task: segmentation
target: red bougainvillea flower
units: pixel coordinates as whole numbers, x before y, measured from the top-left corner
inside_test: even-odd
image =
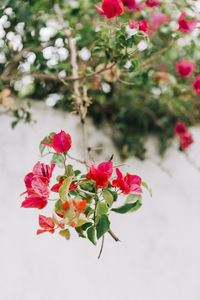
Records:
[[[153,12],[152,11],[151,16],[149,23],[151,27],[151,30],[156,30],[163,24],[170,21],[171,19],[170,17],[161,13],[157,12]]]
[[[49,196],[49,181],[52,175],[53,170],[55,166],[54,164],[50,166],[39,162],[34,166],[33,171],[33,172],[27,174],[24,179],[25,185],[27,189],[22,195],[27,193],[28,196],[26,197],[21,206],[25,208],[36,208],[40,209],[44,208],[47,204],[47,200]]]
[[[184,123],[180,122],[178,122],[175,126],[175,133],[176,135],[180,135],[180,136],[186,133],[187,132],[187,128]]]
[[[193,87],[196,94],[200,95],[200,74],[198,74],[195,79],[194,83],[192,84],[192,88]]]
[[[123,14],[124,10],[123,9],[123,4],[121,0],[102,0],[102,6],[100,9],[96,4],[95,6],[97,10],[97,11],[100,15],[104,15],[105,16],[109,19],[115,17],[115,16]]]
[[[124,6],[129,7],[127,8],[131,10],[135,8],[136,2],[135,0],[122,0],[122,1],[124,5]]]
[[[50,217],[46,217],[42,215],[39,215],[39,224],[41,228],[44,228],[42,229],[38,229],[37,231],[37,235],[38,235],[45,232],[49,232],[53,234],[55,231],[54,226],[55,228],[55,224],[52,218]]]
[[[90,162],[90,171],[86,176],[87,179],[91,179],[95,181],[96,183],[97,188],[105,188],[108,186],[109,180],[112,175],[113,171],[113,166],[112,162],[104,162],[98,165],[92,162]]]
[[[148,7],[153,7],[157,6],[161,4],[161,1],[157,0],[149,0],[145,1],[145,2]]]
[[[51,191],[54,192],[59,193],[59,190],[62,185],[62,184],[65,179],[64,177],[61,177],[59,181],[60,182],[52,186]],[[70,185],[69,190],[70,191],[77,189],[77,186],[73,180]]]
[[[113,180],[112,182],[112,186],[114,187],[118,187],[123,193],[124,194],[140,194],[142,193],[141,184],[142,181],[140,177],[136,175],[132,175],[128,173],[126,173],[128,174],[124,177],[118,168],[116,168],[117,179]]]
[[[51,143],[45,141],[41,144],[43,144],[47,146],[51,147],[58,153],[62,153],[69,150],[71,147],[71,137],[70,135],[65,133],[65,132],[61,130],[61,132],[57,134],[54,135],[52,139],[50,136],[47,138],[51,139]]]
[[[175,126],[175,133],[180,141],[181,147],[181,148],[183,151],[187,149],[194,141],[192,135],[188,130],[186,126],[182,122],[178,122]]]
[[[148,34],[148,30],[147,21],[145,18],[144,20],[136,22],[135,22],[132,20],[129,21],[129,25],[131,29],[133,29],[137,26],[139,27],[139,31],[142,31]]]
[[[87,201],[85,200],[80,200],[78,201],[72,200],[72,202],[76,210],[81,213],[82,212],[83,212],[87,204]]]
[[[176,66],[177,68],[177,73],[181,76],[186,78],[190,76],[194,71],[196,67],[196,64],[186,60],[179,60],[179,61]]]
[[[182,32],[189,33],[195,29],[197,24],[197,20],[195,19],[191,20],[187,20],[186,17],[186,13],[182,12],[182,13],[179,19],[178,20],[179,28],[178,30]]]
[[[187,149],[194,141],[191,133],[189,132],[186,133],[186,134],[182,136],[181,141],[181,148],[183,151]]]

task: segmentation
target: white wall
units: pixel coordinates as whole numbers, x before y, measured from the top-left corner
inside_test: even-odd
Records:
[[[145,192],[144,199],[144,204],[141,210],[134,214],[122,215],[113,214],[111,218],[113,231],[119,236],[122,242],[116,244],[110,236],[106,236],[104,252],[100,261],[97,260],[100,244],[96,248],[86,240],[82,240],[73,236],[69,242],[57,235],[44,234],[37,237],[35,233],[38,227],[38,210],[20,208],[21,200],[19,194],[25,190],[23,181],[24,175],[32,169],[33,165],[39,158],[38,145],[41,139],[51,131],[65,130],[72,135],[73,145],[71,152],[74,156],[81,157],[81,136],[77,117],[50,109],[38,103],[33,110],[34,116],[38,122],[35,126],[21,124],[13,131],[10,127],[10,118],[5,116],[0,119],[0,134],[1,138],[0,151],[0,184],[1,188],[0,217],[0,292],[2,300],[40,300],[71,299],[98,300],[148,300],[200,300],[200,292],[200,174],[186,159],[184,154],[177,151],[178,145],[175,140],[173,147],[167,151],[165,159],[160,163],[172,174],[172,178],[158,166],[159,159],[154,146],[156,142],[152,139],[149,143],[149,159],[143,162],[131,157],[123,168],[129,172],[139,174],[153,188],[153,196],[152,200]],[[104,140],[106,146],[103,155],[104,159],[115,151],[109,138],[103,130],[96,133],[95,129],[90,127],[90,138],[92,146]],[[189,153],[190,157],[200,163],[199,153],[200,145],[200,128],[192,129],[196,142],[191,148]],[[51,208],[45,208],[41,213],[47,215]]]

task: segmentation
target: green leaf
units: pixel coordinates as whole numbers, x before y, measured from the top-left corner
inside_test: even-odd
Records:
[[[85,231],[90,227],[93,225],[91,224],[93,223],[89,222],[82,225],[83,232],[84,231]]]
[[[142,206],[142,202],[139,200],[134,203],[127,203],[125,204],[120,207],[111,209],[113,211],[117,213],[124,214],[130,212],[136,211],[137,210]]]
[[[51,164],[56,164],[59,168],[63,168],[65,163],[65,161],[63,155],[60,153],[54,153],[51,161]]]
[[[72,179],[72,177],[67,177],[69,178],[66,178],[63,182],[62,186],[60,187],[59,192],[60,197],[63,202],[68,201],[68,197],[69,189]]]
[[[110,222],[107,215],[103,214],[105,215],[101,215],[98,222],[96,226],[97,235],[97,239],[99,239],[109,230],[110,226]]]
[[[75,170],[74,173],[76,177],[81,174],[81,171],[79,170]]]
[[[54,132],[52,132],[48,135],[52,138],[53,138],[56,133]]]
[[[108,208],[106,203],[102,202],[98,202],[97,207],[97,211],[96,209],[97,216],[99,216],[107,213],[108,212]]]
[[[43,144],[43,142],[47,142],[51,144],[51,140],[47,135],[40,143],[39,148],[41,156],[42,155],[44,151],[47,146]],[[50,135],[52,137],[51,135],[53,134],[51,132]]]
[[[142,195],[137,195],[132,194],[128,195],[128,196],[125,202],[126,203],[134,203],[139,200],[141,201],[142,199]]]
[[[79,227],[75,227],[75,229],[78,234],[78,236],[82,238],[86,238],[86,236],[84,235],[82,227],[81,226]]]
[[[62,202],[60,198],[57,202],[56,200],[55,206],[55,210],[57,213],[61,213],[62,214],[63,213]]]
[[[142,182],[141,185],[145,187],[148,191],[151,197],[152,197],[152,189],[150,188],[149,187],[147,183],[146,182]]]
[[[96,227],[92,226],[87,230],[87,236],[90,241],[95,245],[96,245],[95,234],[95,228]]]
[[[103,189],[102,194],[106,202],[109,206],[110,208],[112,206],[113,202],[113,196],[108,190],[104,190]]]
[[[69,164],[69,165],[66,166],[66,174],[69,178],[69,176],[74,176],[73,166]]]
[[[60,235],[66,238],[66,240],[69,240],[71,235],[69,229],[64,229],[66,230],[61,230],[59,233]]]
[[[11,124],[11,128],[14,129],[18,123],[19,121],[18,119],[17,121],[13,121]]]

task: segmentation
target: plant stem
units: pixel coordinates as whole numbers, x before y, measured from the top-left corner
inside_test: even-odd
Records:
[[[99,260],[100,258],[103,250],[104,244],[104,234],[102,237],[102,241],[100,251],[98,257]]]
[[[115,241],[118,242],[120,241],[118,237],[113,233],[111,229],[110,228],[108,232]]]

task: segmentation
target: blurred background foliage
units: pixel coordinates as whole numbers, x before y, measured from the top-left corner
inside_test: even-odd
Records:
[[[198,27],[189,34],[179,32],[177,20],[183,11],[192,18],[200,19],[199,14],[200,9],[198,1],[170,0],[162,1],[162,5],[152,8],[145,7],[140,11],[127,9],[123,15],[110,20],[98,15],[94,7],[99,1],[87,0],[63,0],[57,1],[43,0],[37,1],[1,0],[0,18],[0,94],[1,112],[11,114],[14,118],[12,124],[13,129],[22,120],[26,122],[32,122],[29,105],[26,100],[32,98],[35,101],[44,101],[49,106],[59,109],[76,112],[77,108],[74,104],[74,97],[71,88],[71,69],[67,38],[64,30],[60,27],[53,7],[56,2],[61,6],[64,18],[75,39],[78,52],[79,74],[81,78],[81,84],[87,84],[89,97],[92,104],[88,108],[88,112],[97,126],[101,126],[102,122],[107,122],[111,124],[113,140],[124,158],[133,155],[145,159],[145,141],[152,134],[158,137],[160,148],[160,154],[164,153],[174,135],[174,126],[177,121],[182,121],[188,125],[193,125],[198,123],[200,119],[200,100],[191,87],[196,75],[200,72],[200,32]],[[130,30],[128,23],[130,19],[137,21],[145,19],[150,20],[152,11],[160,12],[171,17],[170,21],[162,25],[155,31],[151,31],[149,36],[137,28]],[[190,78],[184,78],[177,75],[176,63],[181,59],[185,59],[196,63],[196,69]],[[109,70],[89,77],[104,67]],[[19,102],[15,101],[18,97]]]

